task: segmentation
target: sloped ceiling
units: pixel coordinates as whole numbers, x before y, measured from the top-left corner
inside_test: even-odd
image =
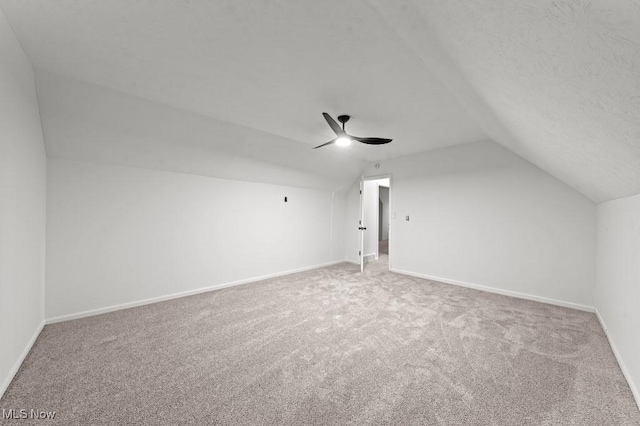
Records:
[[[232,179],[328,190],[337,190],[356,179],[368,163],[336,150],[319,150],[308,156],[310,149],[297,141],[186,111],[157,102],[151,101],[73,79],[37,70],[36,83],[42,124],[49,156],[67,159],[161,170]]]
[[[369,161],[484,139],[486,135],[444,85],[440,82],[365,0],[304,2],[292,0],[267,1],[201,0],[134,1],[126,0],[1,0],[0,5],[36,68],[87,82],[296,141],[310,149],[335,137],[320,114],[325,111],[335,116],[345,112],[353,117],[347,128],[353,135],[394,137],[394,144],[375,147],[359,145],[348,147],[349,155]]]
[[[305,170],[318,175],[335,175],[336,157],[309,149],[333,137],[319,113],[352,114],[348,130],[357,135],[394,137],[394,143],[380,147],[358,146],[328,148],[357,174],[362,163],[491,138],[598,202],[640,193],[640,11],[639,1],[617,1],[373,0],[302,2],[290,0],[217,1],[39,0],[0,0],[0,5],[45,84],[47,75],[59,75],[174,108],[201,118],[177,119],[175,130],[190,120],[213,119],[194,132],[201,134],[220,132],[222,138],[198,138],[209,154],[232,149],[225,137],[252,141],[239,151],[270,163]],[[57,130],[56,136],[45,128],[48,154],[87,156],[96,161],[124,161],[111,150],[105,150],[94,140],[90,149],[82,137],[66,138],[54,105],[64,99],[69,113],[79,104],[59,90],[43,90],[46,127]],[[269,147],[300,147],[284,157],[269,156]],[[184,164],[197,164],[192,147],[185,143]],[[148,145],[129,139],[128,148],[144,153]],[[200,174],[201,164],[191,171]]]
[[[491,138],[598,202],[640,193],[640,2],[625,0],[608,1],[536,0],[503,1],[487,0],[407,0],[401,1],[371,0],[380,14],[447,85]]]

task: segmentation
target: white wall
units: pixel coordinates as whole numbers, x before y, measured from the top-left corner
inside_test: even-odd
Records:
[[[640,223],[640,195],[611,201],[598,205],[597,211],[598,221],[598,237],[596,296],[596,307],[623,370],[640,406]]]
[[[45,222],[46,158],[38,109],[32,67],[0,11],[0,397],[5,390],[42,326],[43,312],[45,252]]]
[[[346,260],[345,245],[345,231],[346,225],[345,220],[347,215],[346,211],[347,207],[346,189],[341,191],[333,191],[332,196],[331,227],[332,232],[331,237],[331,256],[332,260]]]
[[[326,191],[229,180],[176,173],[50,158],[48,170],[46,315],[48,319],[135,302],[327,263],[344,258],[344,240],[340,239],[344,214],[344,196]]]
[[[449,281],[489,287],[497,291],[535,296],[566,303],[593,307],[594,301],[596,236],[596,206],[592,201],[494,142],[484,141],[380,162],[380,169],[370,166],[365,175],[393,174],[391,200],[396,219],[391,219],[392,235],[390,241],[391,267],[398,270]],[[347,256],[353,261],[353,241],[357,238],[351,230],[354,217],[347,216]],[[352,190],[348,195],[347,211],[350,216],[358,194]],[[411,221],[404,221],[408,214]]]

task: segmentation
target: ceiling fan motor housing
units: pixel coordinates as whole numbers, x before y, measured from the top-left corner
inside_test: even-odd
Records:
[[[343,124],[344,124],[349,121],[350,117],[349,115],[341,115],[337,117],[338,121],[339,121]]]

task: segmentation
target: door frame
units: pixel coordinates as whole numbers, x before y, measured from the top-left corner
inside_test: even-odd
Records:
[[[392,269],[393,250],[392,246],[395,246],[395,215],[394,204],[393,176],[390,172],[389,174],[373,175],[365,175],[361,176],[360,181],[362,192],[360,195],[360,205],[359,218],[363,218],[364,210],[363,202],[362,202],[364,194],[364,182],[374,180],[389,179],[389,249],[389,270]],[[362,247],[364,235],[364,231],[359,230],[358,234],[359,244]],[[360,258],[361,268],[364,268],[364,250],[362,250]]]

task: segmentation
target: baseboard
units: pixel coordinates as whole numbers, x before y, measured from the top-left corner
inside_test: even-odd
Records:
[[[345,262],[345,260],[339,260],[317,265],[290,270],[231,282],[218,284],[202,288],[161,296],[100,308],[69,314],[49,318],[45,320],[45,324],[50,324],[93,316],[115,311],[136,307],[193,295],[225,288],[254,282],[277,277],[311,270]]]
[[[550,304],[589,312],[595,312],[595,307],[584,305],[533,295],[507,290],[450,279],[422,274],[391,268],[390,271],[401,274],[415,277],[464,287],[488,292],[508,296]]]
[[[45,324],[45,321],[42,321],[35,331],[31,338],[9,372],[8,376],[5,378],[0,387],[0,400],[7,389],[30,351],[41,332]]]
[[[613,353],[624,376],[630,388],[635,400],[637,406],[640,411],[640,393],[638,389],[632,379],[617,347],[608,331],[608,329],[596,306],[595,310],[595,314],[599,321],[601,326],[604,331],[609,343]]]

